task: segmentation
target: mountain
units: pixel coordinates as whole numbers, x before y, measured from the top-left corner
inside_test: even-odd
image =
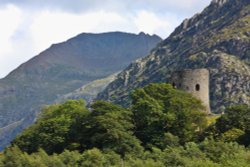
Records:
[[[4,78],[0,80],[0,149],[4,147],[12,138],[24,128],[33,122],[37,114],[43,105],[50,104],[56,101],[63,96],[80,88],[87,84],[96,80],[101,79],[118,72],[125,68],[129,63],[138,58],[144,56],[161,41],[161,38],[155,35],[151,36],[144,33],[136,34],[117,32],[112,32],[110,33],[93,34],[85,33],[81,34],[73,38],[61,43],[53,45],[49,48],[17,68]],[[99,84],[99,88],[102,88]]]
[[[98,99],[106,99],[124,105],[129,104],[129,93],[135,88],[141,87],[152,82],[168,82],[173,71],[185,69],[206,68],[210,70],[210,103],[212,111],[216,113],[221,112],[228,106],[236,104],[246,104],[250,105],[250,0],[213,0],[209,6],[205,8],[202,12],[193,16],[192,18],[184,20],[167,39],[163,40],[147,57],[140,59],[131,64],[123,71],[119,74],[116,80],[111,83],[103,92],[98,95]]]
[[[114,74],[113,74],[104,78],[98,79],[91,82],[87,84],[86,84],[70,93],[61,96],[55,101],[58,102],[63,102],[67,100],[68,99],[79,99],[84,98],[87,103],[89,103],[94,99],[95,99],[98,94],[99,93],[103,91],[110,82],[114,81],[117,75],[117,73],[116,73]]]

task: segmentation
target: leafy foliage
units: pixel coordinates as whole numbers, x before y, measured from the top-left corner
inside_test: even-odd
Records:
[[[176,167],[216,167],[222,167],[226,166],[230,167],[249,166],[250,160],[250,151],[241,146],[236,143],[229,143],[219,142],[212,140],[206,140],[203,142],[198,144],[191,142],[187,143],[183,146],[177,146],[169,147],[163,150],[157,148],[153,148],[152,151],[144,151],[141,157],[135,157],[128,155],[123,158],[118,154],[112,151],[102,151],[99,149],[95,148],[87,150],[82,153],[75,151],[70,151],[66,150],[60,154],[49,155],[41,149],[37,152],[33,153],[29,155],[23,152],[16,146],[5,150],[4,154],[0,158],[0,165],[6,167],[43,167],[47,166],[56,167],[60,166],[61,167],[115,167],[120,166],[129,167],[133,166],[134,167],[163,167],[167,166]]]
[[[143,150],[140,144],[140,142],[133,134],[134,125],[131,118],[132,112],[120,107],[104,101],[98,101],[93,104],[91,113],[85,106],[83,100],[77,101],[71,100],[59,105],[53,105],[45,108],[37,122],[25,131],[12,142],[12,144],[17,145],[22,150],[29,153],[36,152],[40,147],[50,154],[55,153],[60,153],[65,149],[82,151],[96,147],[102,149],[110,149],[124,156],[126,152],[134,153],[135,155]]]
[[[250,138],[249,140],[250,132],[250,109],[248,106],[244,105],[240,105],[238,106],[234,106],[227,109],[226,108],[226,113],[216,120],[215,124],[211,125],[204,133],[204,137],[210,136],[217,139],[218,140],[226,141],[227,142],[234,141],[244,145],[247,146],[250,144]]]
[[[66,102],[62,104],[56,104],[44,108],[36,123],[27,129],[11,143],[13,144],[0,155],[0,166],[7,167],[43,167],[47,166],[56,167],[114,167],[118,166],[131,167],[162,167],[166,166],[181,167],[220,167],[249,166],[250,160],[250,150],[239,144],[244,143],[246,146],[249,141],[249,119],[248,117],[250,110],[247,106],[237,106],[229,108],[225,114],[218,118],[213,120],[214,123],[210,123],[209,127],[205,127],[207,119],[202,111],[203,107],[200,102],[189,94],[173,89],[169,84],[151,84],[143,88],[137,90],[132,93],[133,103],[129,109],[103,101],[97,101],[92,104],[90,109],[86,109],[84,101],[80,100],[76,101],[72,100]],[[203,140],[196,140],[202,135]]]
[[[76,101],[70,100],[61,105],[53,105],[48,107],[44,109],[37,122],[29,128],[25,130],[22,134],[15,139],[12,143],[19,146],[22,150],[29,153],[37,151],[39,148],[43,148],[47,153],[62,152],[66,148],[71,148],[74,143],[78,141],[78,133],[80,129],[79,125],[85,121],[86,117],[90,112],[85,108],[85,104],[82,100]]]
[[[205,113],[201,111],[204,109],[200,101],[195,98],[189,94],[175,89],[171,85],[165,84],[151,84],[143,88],[137,90],[133,92],[132,97],[132,110],[134,114],[134,118],[136,127],[136,136],[142,141],[144,145],[152,144],[161,148],[167,147],[164,143],[165,133],[170,133],[175,136],[177,136],[182,144],[195,138],[196,132],[202,130],[206,124]]]
[[[105,149],[110,149],[124,156],[126,152],[137,154],[143,149],[140,145],[140,141],[133,135],[133,131],[134,127],[131,116],[132,112],[123,108],[104,101],[96,101],[92,106],[92,111],[89,116],[88,123],[82,128],[87,130],[86,133],[89,139],[89,147],[95,147]]]

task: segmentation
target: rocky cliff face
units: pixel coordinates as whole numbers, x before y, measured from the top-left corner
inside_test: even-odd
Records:
[[[5,78],[0,80],[0,150],[19,132],[33,121],[36,115],[40,110],[43,105],[52,103],[57,99],[95,80],[107,77],[108,76],[121,70],[134,60],[145,55],[162,40],[156,35],[152,36],[141,33],[139,35],[117,32],[112,33],[94,34],[81,34],[63,43],[53,45],[48,49],[41,53],[37,56],[25,63],[12,72]],[[98,88],[102,88],[100,84]],[[104,83],[107,84],[108,80]]]
[[[246,104],[250,105],[250,0],[213,0],[209,6],[205,8],[203,12],[183,21],[181,25],[166,39],[162,42],[146,57],[138,60],[130,65],[122,72],[118,75],[117,79],[110,84],[97,98],[109,100],[121,104],[129,104],[129,93],[137,87],[141,87],[151,82],[168,82],[170,76],[173,71],[185,69],[206,68],[210,70],[210,95],[211,107],[213,112],[221,112],[225,107],[236,104]]]

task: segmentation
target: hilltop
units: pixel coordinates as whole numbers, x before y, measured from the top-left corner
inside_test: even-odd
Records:
[[[202,12],[193,16],[192,18],[184,20],[167,39],[163,40],[147,57],[140,59],[130,65],[118,75],[117,79],[110,84],[103,92],[99,94],[98,98],[107,100],[127,106],[130,102],[129,95],[132,89],[140,87],[152,82],[168,82],[171,75],[174,71],[185,69],[207,68],[210,72],[210,98],[212,111],[217,113],[221,112],[227,107],[236,104],[246,104],[250,105],[250,36],[250,0],[213,0],[209,6],[205,8]]]
[[[59,98],[76,90],[93,81],[104,78],[115,73],[122,70],[130,63],[134,60],[145,55],[161,41],[161,38],[155,35],[148,35],[144,33],[134,34],[119,32],[112,32],[97,34],[83,33],[64,42],[58,44],[54,44],[49,48],[17,68],[4,78],[0,80],[0,150],[18,133],[24,128],[33,122],[40,110],[42,106],[54,103]],[[81,98],[85,98],[84,94]]]

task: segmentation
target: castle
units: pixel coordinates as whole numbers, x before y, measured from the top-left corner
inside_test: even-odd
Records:
[[[174,87],[178,89],[183,90],[191,94],[201,100],[206,109],[205,108],[205,112],[209,114],[211,111],[210,112],[209,93],[209,71],[206,69],[184,69],[186,70],[176,71],[171,75],[170,81],[173,86]]]

